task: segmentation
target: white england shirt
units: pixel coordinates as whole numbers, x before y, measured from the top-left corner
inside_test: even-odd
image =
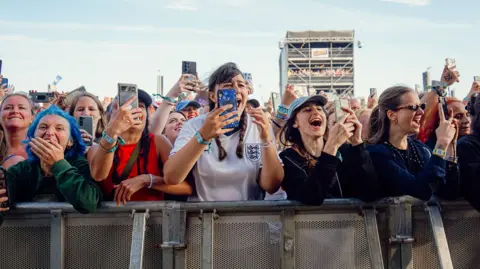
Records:
[[[264,197],[264,193],[258,184],[257,181],[262,163],[262,144],[257,126],[252,121],[251,117],[247,114],[247,126],[244,139],[243,158],[241,159],[237,157],[236,150],[239,140],[240,130],[229,136],[222,135],[219,137],[223,148],[227,151],[227,156],[223,161],[219,161],[218,154],[219,151],[215,141],[212,141],[209,151],[205,151],[198,160],[193,170],[193,174],[195,179],[196,191],[197,196],[193,196],[189,197],[189,201],[229,201],[262,200]],[[195,134],[203,125],[207,115],[205,114],[187,121],[184,125],[176,140],[170,156],[174,155],[178,151],[193,138]],[[275,137],[271,129],[272,137]]]

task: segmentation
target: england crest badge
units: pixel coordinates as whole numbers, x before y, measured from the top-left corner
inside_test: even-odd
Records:
[[[245,146],[245,154],[250,161],[254,162],[258,162],[261,158],[261,151],[260,144],[256,143],[246,143]]]

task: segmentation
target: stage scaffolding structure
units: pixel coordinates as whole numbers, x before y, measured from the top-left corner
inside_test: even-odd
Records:
[[[291,84],[302,95],[311,95],[323,91],[330,96],[354,96],[354,58],[355,36],[354,30],[348,30],[344,31],[304,31],[298,32],[288,31],[283,41],[278,44],[281,51],[279,60],[280,70],[280,90],[283,95],[286,84]]]

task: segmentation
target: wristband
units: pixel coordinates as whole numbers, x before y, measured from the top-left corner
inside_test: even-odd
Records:
[[[108,135],[104,130],[102,133],[102,139],[104,139],[107,143],[112,144],[119,141],[120,145],[124,145],[125,144],[124,140],[120,137],[117,137],[117,139],[114,139]]]
[[[153,178],[152,174],[148,174],[150,179],[150,183],[148,187],[148,189],[151,189],[153,185]]]
[[[432,154],[436,155],[442,158],[443,159],[445,159],[446,155],[446,151],[444,150],[435,148],[432,152]]]
[[[209,145],[210,143],[209,141],[205,141],[199,132],[198,130],[195,134],[195,137],[198,143],[204,145]]]
[[[289,111],[289,108],[281,104],[278,107],[277,112],[278,110],[278,113],[287,115]]]
[[[262,148],[266,148],[269,147],[273,145],[273,140],[270,140],[266,142],[262,142],[261,146]]]
[[[115,152],[115,151],[118,147],[118,140],[117,142],[112,148],[108,149],[104,148],[101,144],[100,142],[99,144],[102,150],[106,153],[110,153]]]
[[[446,156],[444,159],[447,161],[454,163],[457,163],[458,162],[458,158],[453,156]]]

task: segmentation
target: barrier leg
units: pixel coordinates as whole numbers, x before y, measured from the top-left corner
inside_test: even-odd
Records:
[[[280,249],[281,257],[282,261],[281,262],[282,269],[295,269],[295,224],[294,219],[295,213],[293,209],[287,209],[282,211],[282,234],[280,246],[281,250]]]
[[[51,210],[51,215],[50,238],[50,268],[55,269],[64,269],[64,229],[65,227],[63,215],[61,210]]]
[[[440,212],[438,206],[427,206],[426,209],[428,212],[430,225],[432,230],[440,267],[442,269],[454,269],[452,262],[447,240]]]
[[[398,203],[393,205],[389,205],[388,209],[389,251],[388,255],[389,261],[389,269],[413,269],[412,256],[412,243],[414,242],[412,230],[412,215],[411,204],[405,203]]]
[[[202,236],[201,265],[201,269],[213,269],[213,249],[214,227],[214,219],[217,217],[215,212],[213,213],[202,213]]]
[[[181,203],[175,202],[168,202],[162,213],[162,232],[163,242],[162,246],[163,252],[163,269],[173,268],[174,269],[183,269],[186,267],[185,244],[186,222],[186,211],[181,207]]]
[[[377,223],[376,212],[374,208],[370,209],[364,209],[364,218],[369,252],[370,256],[371,268],[374,269],[384,269],[384,265],[381,246],[380,241],[379,233]]]
[[[130,262],[129,269],[143,269],[143,259],[144,247],[146,224],[146,220],[148,217],[148,212],[138,213],[133,212],[133,222],[132,237],[130,257]]]

